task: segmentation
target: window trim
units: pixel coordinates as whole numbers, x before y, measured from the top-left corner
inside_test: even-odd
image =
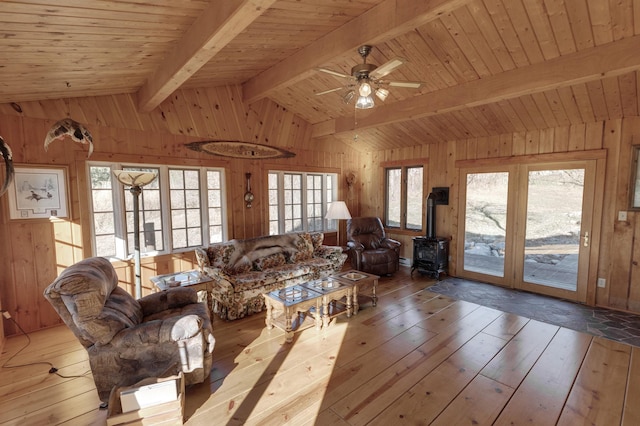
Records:
[[[422,233],[425,229],[425,207],[426,203],[425,188],[427,188],[427,171],[428,161],[424,159],[419,160],[386,162],[381,164],[383,179],[384,202],[383,211],[383,226],[387,229],[402,233]],[[407,216],[408,198],[407,194],[408,186],[408,169],[413,168],[422,168],[423,175],[422,178],[422,219],[420,228],[407,228]],[[400,226],[395,226],[389,225],[388,209],[389,203],[389,193],[388,172],[391,170],[401,170],[400,180],[401,184],[400,217]]]
[[[210,225],[208,195],[208,171],[220,172],[220,182],[222,241],[226,241],[228,237],[228,222],[227,205],[226,170],[222,167],[210,167],[167,164],[138,163],[126,161],[113,162],[105,161],[87,161],[86,166],[88,201],[90,219],[91,256],[97,256],[95,221],[93,217],[93,189],[91,183],[91,167],[106,167],[110,169],[112,203],[114,224],[115,254],[106,257],[112,260],[125,260],[133,258],[133,252],[128,252],[125,203],[125,192],[127,188],[115,178],[112,171],[127,168],[154,168],[159,170],[160,198],[160,210],[162,215],[163,237],[163,250],[158,250],[142,253],[142,257],[151,257],[169,254],[191,252],[195,246],[173,249],[170,196],[169,177],[169,170],[199,170],[200,196],[201,233],[201,247],[210,244]]]
[[[305,170],[292,169],[288,170],[267,168],[267,182],[269,182],[269,176],[274,173],[277,177],[277,186],[278,234],[285,234],[285,220],[284,215],[285,211],[284,196],[284,179],[285,175],[301,175],[302,186],[301,190],[302,230],[289,232],[308,232],[308,222],[307,207],[308,209],[307,178],[310,175],[321,175],[322,186],[321,190],[322,208],[322,229],[313,231],[324,232],[333,232],[337,231],[337,221],[324,219],[329,203],[338,200],[338,181],[339,173],[333,171]],[[332,185],[331,191],[332,195],[332,200],[327,200],[327,177],[331,177]],[[268,204],[267,225],[268,232],[271,236],[271,224],[273,221],[270,215],[270,211],[271,204]],[[272,190],[267,184],[267,191]]]

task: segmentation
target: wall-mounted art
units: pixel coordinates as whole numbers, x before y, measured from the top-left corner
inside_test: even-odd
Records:
[[[227,157],[249,159],[261,159],[288,158],[296,156],[292,152],[279,148],[255,143],[238,141],[201,141],[186,144],[186,147],[198,152],[204,152],[215,155]]]
[[[15,166],[13,185],[8,191],[10,219],[39,219],[64,218],[68,217],[67,194],[67,169],[63,167],[57,167],[27,165],[23,166]]]

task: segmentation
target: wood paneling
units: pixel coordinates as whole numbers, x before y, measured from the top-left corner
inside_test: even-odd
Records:
[[[86,146],[65,139],[51,144],[46,153],[43,148],[44,137],[50,126],[60,118],[69,116],[86,123],[94,138],[95,151],[89,160],[224,167],[226,173],[229,238],[247,238],[266,234],[268,230],[268,213],[266,179],[268,167],[285,169],[311,165],[317,169],[340,173],[339,194],[346,194],[346,184],[342,171],[347,157],[351,169],[359,167],[359,154],[347,147],[310,147],[309,124],[267,99],[248,106],[243,103],[238,85],[208,89],[180,90],[149,114],[137,114],[131,94],[21,103],[22,114],[5,104],[0,105],[0,133],[12,148],[15,163],[55,165],[66,166],[69,174],[70,219],[52,222],[45,220],[9,220],[7,216],[6,196],[1,199],[0,234],[7,236],[2,241],[3,274],[0,295],[3,309],[7,309],[27,332],[60,323],[59,318],[42,296],[42,292],[64,267],[91,255],[90,236],[91,222],[87,189],[86,164]],[[265,161],[222,158],[189,150],[183,145],[189,142],[208,139],[251,141],[285,148],[297,154],[292,158]],[[155,275],[194,268],[193,253],[189,253],[143,258],[142,267],[144,294],[152,291],[148,278]],[[116,263],[121,286],[131,292],[133,265],[130,260]],[[243,196],[246,189],[245,173],[252,173],[252,188],[256,196],[252,209],[246,208]],[[5,330],[8,335],[18,332],[11,323],[4,321]],[[357,211],[358,201],[352,194],[351,207]]]
[[[633,50],[640,31],[638,5],[633,1],[609,2],[518,0],[439,0],[434,2],[378,0],[334,0],[329,3],[319,0],[239,2],[244,29],[221,30],[221,41],[210,49],[192,41],[190,33],[208,35],[198,19],[214,7],[204,0],[177,0],[173,2],[140,2],[89,0],[81,5],[76,0],[25,2],[13,0],[0,3],[0,47],[8,58],[0,71],[0,102],[41,111],[61,110],[86,123],[131,122],[125,127],[175,131],[178,126],[181,134],[213,137],[222,127],[239,125],[230,110],[211,102],[207,87],[231,88],[236,99],[250,99],[257,116],[264,118],[262,100],[267,96],[285,110],[314,125],[321,123],[315,130],[324,135],[334,119],[343,127],[356,129],[336,136],[341,142],[361,151],[393,149],[418,145],[612,120],[638,114],[638,67]],[[362,128],[373,111],[357,111],[340,101],[343,90],[316,97],[319,92],[345,85],[346,80],[315,71],[317,65],[346,73],[361,60],[353,44],[374,44],[368,63],[379,65],[397,56],[407,60],[387,78],[394,80],[416,80],[425,83],[419,90],[393,87],[386,102],[376,101],[383,117],[396,114],[395,123]],[[163,96],[176,90],[151,116],[134,114],[149,87],[163,85],[167,73],[175,76],[191,75],[181,86],[178,81],[162,89]],[[254,136],[255,117],[245,116],[237,137]],[[522,89],[516,97],[505,96],[510,87],[524,85],[540,77],[539,85]],[[545,74],[555,61],[571,60],[572,54],[577,63]],[[162,66],[175,52],[186,54],[187,59]],[[586,75],[562,84],[569,72]],[[41,99],[56,99],[48,105],[38,105]],[[441,100],[459,102],[453,109]],[[599,54],[588,54],[593,49],[603,48]],[[513,72],[511,84],[502,85]],[[356,42],[344,34],[360,36]],[[174,117],[162,117],[173,111]]]
[[[631,147],[640,132],[640,118],[632,117],[619,120],[611,120],[480,138],[467,139],[432,145],[429,150],[423,150],[421,154],[428,157],[427,187],[450,186],[449,206],[436,206],[437,235],[452,238],[450,245],[451,260],[449,266],[450,273],[456,275],[455,252],[460,249],[455,238],[459,224],[458,209],[458,171],[455,160],[465,160],[469,164],[491,164],[493,157],[500,161],[508,157],[514,160],[527,161],[527,155],[541,154],[565,155],[566,159],[582,157],[587,151],[605,148],[607,152],[607,159],[599,164],[597,173],[604,175],[604,186],[596,196],[603,202],[593,211],[600,210],[602,219],[600,223],[595,225],[597,232],[592,236],[600,241],[597,258],[592,259],[588,292],[589,298],[598,305],[636,312],[640,312],[640,286],[637,279],[639,275],[637,263],[640,255],[640,247],[637,242],[640,229],[640,216],[634,211],[628,211]],[[384,162],[389,160],[410,162],[415,152],[408,148],[382,151],[369,156],[371,163],[368,167],[369,179],[374,186],[362,188],[360,213],[364,215],[384,216],[384,194],[377,190],[383,182]],[[412,237],[419,234],[398,233],[388,230],[391,236],[403,242],[402,256],[412,258]],[[595,281],[597,277],[606,279],[606,288],[596,288]],[[627,221],[617,221],[619,211],[627,211]]]

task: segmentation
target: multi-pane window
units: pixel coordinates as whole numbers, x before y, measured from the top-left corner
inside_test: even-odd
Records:
[[[140,252],[145,253],[160,251],[164,251],[163,230],[163,217],[161,205],[160,182],[157,177],[149,184],[142,187],[142,191],[139,196]],[[133,253],[134,249],[134,198],[128,187],[124,187],[120,185],[123,189],[123,193],[125,202],[126,226],[126,231],[128,246],[127,253]],[[122,167],[126,171],[136,171],[151,172],[159,176],[159,168]]]
[[[422,230],[424,196],[423,192],[424,182],[424,166],[411,166],[409,167],[394,167],[385,169],[385,226],[395,228],[411,230]]]
[[[222,172],[219,170],[207,170],[207,187],[208,217],[209,243],[220,242],[224,241],[223,212],[223,195]]]
[[[293,232],[306,231],[324,231],[335,229],[335,223],[324,219],[328,204],[336,199],[337,174],[290,172],[279,172],[271,171],[268,175],[269,209],[269,231],[270,235]],[[333,228],[329,227],[333,224]]]
[[[177,250],[184,250],[209,243],[222,241],[225,237],[223,182],[222,169],[187,168],[168,166],[145,166],[110,164],[93,164],[89,165],[91,205],[93,218],[93,235],[94,254],[98,256],[124,258],[134,252],[134,199],[129,189],[118,182],[112,172],[119,169],[134,171],[149,171],[157,174],[157,178],[148,185],[143,186],[139,199],[140,249],[141,253],[165,253]]]
[[[306,188],[307,195],[307,215],[308,231],[321,231],[324,229],[323,224],[323,212],[322,208],[323,192],[322,188],[323,178],[322,174],[307,174],[307,190]]]
[[[303,231],[302,222],[303,218],[302,217],[302,196],[303,192],[302,187],[302,174],[296,174],[286,173],[284,176],[284,213],[283,217],[284,223],[284,233],[300,231]]]
[[[113,192],[113,180],[110,166],[90,166],[90,184],[93,218],[94,251],[97,256],[111,256],[116,254],[116,235]]]
[[[200,200],[200,170],[169,169],[170,198],[171,219],[172,227],[172,236],[173,248],[184,248],[202,245],[201,207]]]

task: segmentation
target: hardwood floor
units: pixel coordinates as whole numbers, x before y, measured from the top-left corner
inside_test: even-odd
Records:
[[[427,290],[432,280],[419,276],[410,277],[406,268],[392,278],[380,278],[378,307],[364,300],[357,317],[340,317],[327,329],[320,332],[312,328],[296,333],[292,344],[285,344],[283,331],[264,329],[264,313],[233,322],[214,321],[216,344],[210,381],[187,389],[185,415],[186,425],[287,424],[297,425],[480,424],[638,425],[640,416],[640,348],[445,297]],[[49,364],[0,370],[0,423],[25,425],[66,424],[105,424],[106,412],[97,409],[99,402],[90,375],[66,379],[49,373]],[[50,361],[64,376],[82,376],[89,368],[85,351],[65,326],[31,333],[31,343],[11,364]],[[25,337],[9,338],[0,365],[25,344]]]

